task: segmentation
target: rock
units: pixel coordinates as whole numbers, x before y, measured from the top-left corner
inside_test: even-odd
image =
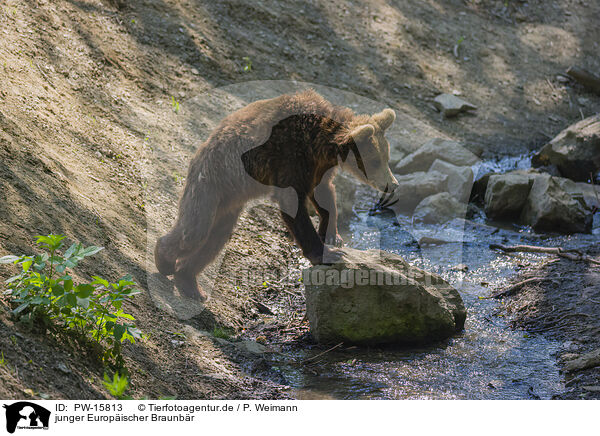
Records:
[[[457,166],[436,158],[429,170],[448,175],[447,186],[447,191],[456,199],[460,202],[464,203],[468,202],[473,184],[474,174],[470,166]]]
[[[411,214],[419,203],[424,199],[430,196],[447,190],[447,183],[448,175],[435,171],[428,172],[417,172],[409,175],[395,176],[399,184],[399,186],[395,192],[395,197],[399,201],[391,207],[396,213]]]
[[[265,353],[267,349],[263,344],[254,341],[246,340],[247,341],[234,342],[234,346],[244,353],[252,355],[261,355]]]
[[[591,368],[596,366],[600,366],[600,349],[596,349],[596,350],[589,353],[583,355],[576,359],[570,361],[565,364],[565,370],[568,372],[572,372],[585,369]]]
[[[532,226],[537,231],[554,231],[564,233],[575,233],[580,232],[587,233],[591,232],[593,216],[591,208],[600,203],[594,194],[594,186],[582,183],[576,183],[569,179],[542,174],[534,170],[519,170],[504,174],[491,175],[488,180],[484,203],[486,215],[493,219],[515,219],[519,218],[521,223]]]
[[[71,374],[72,372],[73,371],[69,368],[68,368],[66,364],[62,362],[59,362],[57,365],[57,369],[61,372],[65,374]]]
[[[465,217],[469,220],[480,219],[484,219],[485,215],[483,211],[477,204],[473,203],[468,203]]]
[[[470,197],[470,201],[479,204],[484,204],[484,200],[487,187],[489,179],[495,173],[487,173],[480,177],[479,179],[475,180],[473,185]]]
[[[561,177],[561,174],[558,168],[554,165],[546,165],[542,166],[539,166],[535,169],[541,173],[546,173],[552,175],[552,176]]]
[[[462,264],[458,264],[453,267],[452,268],[453,271],[463,272],[467,272],[469,269],[468,265],[461,263]]]
[[[589,208],[596,208],[600,209],[600,186],[595,186],[591,184],[585,183],[575,183],[576,188],[576,192],[580,193],[583,197],[586,204]]]
[[[507,174],[494,175],[490,176],[487,185],[484,202],[484,209],[487,216],[493,219],[502,219],[519,218],[528,198],[533,182],[533,178],[526,175],[520,174],[507,173]]]
[[[596,175],[600,169],[600,114],[583,120],[569,127],[558,134],[551,142],[547,144],[533,157],[532,162],[533,166],[556,165],[562,176],[577,181],[587,181],[590,177],[590,173]]]
[[[600,392],[600,386],[596,386],[598,385],[594,386],[583,386],[582,389],[589,392]]]
[[[459,113],[477,109],[477,107],[470,103],[454,95],[450,94],[439,94],[434,100],[434,104],[437,109],[447,118],[453,117],[459,114]]]
[[[554,231],[562,233],[591,233],[593,218],[592,211],[588,208],[582,195],[575,192],[576,187],[572,181],[543,174],[535,177],[524,208],[521,215],[521,222],[530,225],[537,231]]]
[[[578,354],[574,353],[565,353],[560,356],[560,360],[564,362],[573,360],[578,358],[579,356]]]
[[[497,389],[502,388],[505,384],[505,382],[501,380],[492,380],[488,383],[488,387],[492,389]]]
[[[442,160],[457,166],[470,166],[476,163],[478,159],[476,155],[458,143],[456,142],[439,138],[435,138],[427,142],[414,152],[409,154],[401,160],[396,166],[394,172],[398,174],[403,175],[419,171],[427,171],[436,160]]]
[[[306,291],[307,315],[313,337],[320,343],[350,343],[364,345],[391,343],[400,344],[426,344],[446,338],[463,329],[466,316],[466,311],[458,291],[438,276],[411,266],[398,255],[378,250],[361,251],[348,248],[339,249],[340,261],[332,265],[319,265],[309,268],[302,273]]]
[[[428,197],[421,201],[416,208],[413,214],[413,220],[428,223],[444,223],[455,218],[464,218],[466,214],[466,203],[462,203],[455,199],[453,196],[446,192],[442,192]]]

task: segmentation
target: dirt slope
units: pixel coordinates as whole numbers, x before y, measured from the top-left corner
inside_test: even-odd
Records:
[[[527,152],[578,118],[600,111],[600,99],[575,85],[558,83],[555,76],[572,64],[599,71],[600,5],[594,1],[518,2],[482,1],[291,1],[59,0],[7,0],[0,6],[0,254],[30,252],[33,234],[63,233],[71,239],[107,247],[94,261],[83,264],[82,275],[101,274],[113,279],[130,272],[145,290],[148,286],[146,196],[156,194],[147,188],[146,162],[155,150],[174,150],[183,143],[189,154],[204,132],[190,131],[181,120],[187,100],[209,89],[250,80],[293,79],[342,88],[384,103],[485,154]],[[156,310],[148,295],[143,295],[130,308],[149,337],[127,351],[128,364],[132,369],[132,395],[176,395],[180,398],[275,397],[282,395],[278,383],[248,375],[247,364],[254,359],[209,336],[194,336],[182,345],[173,342],[186,327],[167,313]],[[45,394],[53,398],[98,398],[107,394],[100,386],[101,368],[83,355],[49,338],[24,331],[3,312],[0,316],[0,346],[8,365],[1,368],[0,398]],[[273,259],[287,259],[295,268],[302,264],[296,249],[290,246],[273,213],[263,207],[245,215],[232,243],[265,265]],[[191,322],[200,329],[223,325],[240,329],[257,316],[247,297],[262,295],[259,284],[236,294],[225,280],[212,300],[208,316]],[[430,105],[435,94],[457,90],[480,109],[473,115],[446,122]],[[155,168],[173,193],[184,184],[183,174],[172,171],[185,165],[186,153],[162,154],[164,167]],[[460,41],[460,59],[455,59],[451,48]],[[70,373],[56,369],[59,361],[66,362]],[[252,62],[251,71],[244,72],[245,56]],[[173,97],[181,104],[179,114],[172,108]],[[271,241],[268,247],[256,236],[257,232]],[[0,278],[8,277],[12,271],[2,267]],[[268,248],[275,243],[279,248],[275,253]],[[237,265],[244,256],[228,261]]]

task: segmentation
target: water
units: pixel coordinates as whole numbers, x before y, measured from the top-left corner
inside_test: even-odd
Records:
[[[503,156],[493,160],[489,160],[481,161],[474,165],[473,168],[476,180],[480,179],[483,175],[493,172],[499,174],[516,170],[526,170],[531,168],[532,154],[522,154],[524,155],[512,156]]]
[[[462,333],[434,346],[416,349],[355,349],[343,351],[333,351],[320,358],[320,363],[303,368],[282,366],[283,372],[296,391],[299,398],[376,399],[549,399],[565,389],[555,360],[562,344],[511,327],[502,310],[502,301],[487,298],[496,290],[503,288],[521,269],[530,268],[544,259],[545,255],[529,253],[509,255],[488,249],[491,243],[514,245],[525,244],[571,248],[593,243],[598,235],[547,236],[534,234],[529,228],[508,224],[501,228],[488,225],[482,216],[473,221],[455,220],[443,226],[414,226],[409,218],[382,215],[370,216],[365,212],[359,212],[343,236],[347,245],[360,249],[378,248],[399,254],[412,264],[441,275],[460,291],[468,312],[465,328]],[[420,248],[416,242],[423,236],[435,237],[452,243]],[[317,351],[300,353],[294,357],[304,358],[316,355]]]

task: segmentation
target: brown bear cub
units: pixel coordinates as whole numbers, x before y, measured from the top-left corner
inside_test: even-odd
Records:
[[[398,185],[389,168],[390,146],[383,133],[395,119],[395,112],[389,108],[372,116],[355,114],[350,109],[333,105],[311,90],[292,95],[285,95],[252,103],[226,117],[199,148],[191,161],[176,223],[169,233],[158,240],[155,249],[155,263],[161,275],[175,275],[175,284],[184,296],[206,299],[206,295],[197,285],[196,277],[216,256],[226,243],[245,204],[252,198],[268,195],[279,204],[283,219],[305,256],[314,264],[326,262],[331,251],[324,244],[337,245],[342,242],[337,231],[337,211],[332,180],[338,166],[382,192],[392,192]],[[307,208],[307,200],[313,204],[320,218],[318,230],[313,227]]]

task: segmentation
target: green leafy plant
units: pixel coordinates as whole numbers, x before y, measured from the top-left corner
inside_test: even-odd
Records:
[[[214,327],[212,334],[215,338],[225,339],[226,340],[230,340],[232,336],[232,333],[230,329],[228,329],[220,327]]]
[[[183,179],[183,176],[182,176],[178,173],[175,171],[172,173],[172,177],[175,183],[179,184]]]
[[[120,400],[131,400],[134,398],[129,395],[125,395],[125,393],[129,387],[129,381],[127,376],[114,372],[112,379],[106,372],[104,375],[103,386],[108,390],[111,395]],[[160,396],[157,400],[176,400],[176,396]],[[149,400],[150,398],[146,397],[142,397],[141,400]]]
[[[124,395],[129,386],[129,382],[127,377],[125,375],[121,375],[116,371],[111,379],[107,373],[104,374],[104,379],[103,384],[110,393],[112,395],[118,399],[122,400],[127,399],[131,399],[131,397]]]
[[[172,107],[174,111],[176,114],[179,113],[180,109],[180,104],[172,95]]]
[[[243,70],[245,72],[250,72],[252,69],[252,62],[250,58],[246,56],[241,59],[244,61]]]
[[[5,293],[14,308],[12,312],[15,316],[31,325],[40,324],[47,329],[68,333],[83,345],[93,344],[101,351],[104,362],[113,359],[118,366],[124,366],[121,351],[122,343],[126,341],[133,343],[143,335],[135,325],[133,316],[124,312],[122,306],[124,301],[141,292],[135,288],[136,284],[129,275],[121,278],[115,284],[95,275],[91,283],[75,283],[68,271],[76,267],[80,261],[101,251],[104,248],[95,246],[85,247],[79,243],[74,243],[62,254],[64,235],[52,235],[38,236],[36,242],[47,250],[43,253],[31,256],[7,256],[0,258],[0,263],[20,265],[21,272],[6,281],[7,289]]]
[[[465,40],[465,36],[461,36],[457,41],[453,48],[453,53],[456,58],[460,57],[459,56],[459,51],[462,44]]]

